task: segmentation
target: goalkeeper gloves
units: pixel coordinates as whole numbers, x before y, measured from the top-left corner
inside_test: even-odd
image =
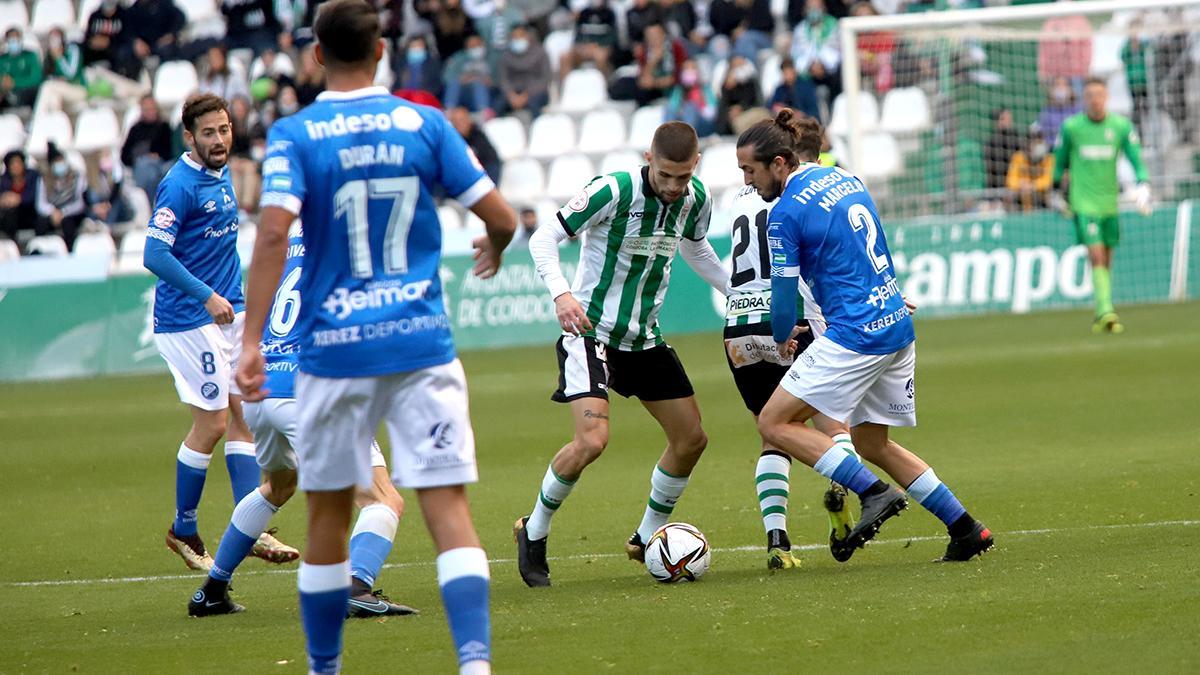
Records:
[[[1152,213],[1152,198],[1149,184],[1144,182],[1138,184],[1134,190],[1134,200],[1137,208],[1141,214],[1147,216]]]

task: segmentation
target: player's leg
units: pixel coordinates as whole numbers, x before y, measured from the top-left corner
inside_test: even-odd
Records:
[[[198,532],[197,513],[213,451],[224,432],[226,410],[207,410],[191,405],[192,426],[178,450],[175,477],[175,516],[166,536],[166,545],[181,557],[189,568],[206,571],[212,567],[212,560]]]
[[[308,543],[298,574],[299,606],[306,639],[310,673],[339,673],[342,648],[342,630],[350,594],[350,571],[347,548],[347,537],[353,508],[354,486],[338,490],[306,490],[308,513]]]
[[[843,547],[846,539],[857,523],[850,503],[847,499],[848,493],[844,486],[831,480],[822,500],[830,522],[830,533],[829,537],[831,549],[835,551]],[[822,414],[818,414],[811,419],[814,428],[829,436],[835,444],[854,456],[858,456],[853,444],[849,429],[845,423]]]
[[[235,505],[260,485],[262,476],[256,457],[254,438],[244,418],[241,395],[230,395],[224,447],[225,460],[230,480]]]
[[[1120,333],[1124,331],[1124,327],[1119,318],[1112,303],[1112,265],[1114,251],[1119,242],[1120,234],[1118,216],[1111,216],[1101,220],[1101,233],[1104,259],[1103,264],[1109,275],[1108,284],[1108,291],[1110,311],[1102,322],[1103,329],[1113,333]]]
[[[1087,248],[1088,259],[1091,270],[1095,311],[1094,316],[1093,330],[1098,332],[1105,330],[1106,318],[1113,313],[1110,259],[1105,244],[1105,236],[1106,218],[1076,213],[1075,220],[1076,237],[1078,242]]]
[[[573,438],[558,451],[544,474],[530,514],[518,519],[514,525],[514,536],[518,551],[518,570],[527,585],[537,587],[550,585],[546,547],[552,518],[570,493],[583,470],[603,453],[609,438],[608,368],[605,349],[590,337],[563,335],[555,345],[560,375],[559,387],[551,397],[553,401],[568,403],[572,412]]]
[[[370,488],[357,490],[356,504],[360,510],[351,535],[349,546],[349,556],[351,567],[351,596],[348,608],[348,618],[368,618],[389,615],[406,615],[418,613],[414,608],[394,603],[380,591],[374,590],[376,579],[393,547],[395,535],[404,510],[404,500],[392,483],[384,457],[377,443],[373,443],[371,451],[372,461],[372,483]]]

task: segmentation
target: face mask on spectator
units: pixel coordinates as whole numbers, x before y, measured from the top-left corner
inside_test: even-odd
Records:
[[[739,83],[744,83],[754,78],[755,71],[754,68],[749,62],[743,63],[736,67],[733,73],[734,80]]]
[[[1071,93],[1071,89],[1064,87],[1060,87],[1053,90],[1052,95],[1053,100],[1058,103],[1063,104],[1068,103]]]
[[[298,104],[294,102],[280,102],[278,109],[281,116],[286,116],[295,113],[298,109]]]
[[[513,52],[517,54],[523,54],[529,49],[529,41],[526,39],[515,39],[510,42],[510,47]]]
[[[49,48],[52,50],[61,50],[63,47],[63,43],[61,38],[57,36],[51,36],[48,41]]]
[[[52,166],[52,170],[53,174],[57,177],[62,177],[66,175],[68,169],[68,165],[63,161],[56,161]]]
[[[811,23],[818,23],[822,21],[825,15],[825,12],[819,9],[811,9],[806,11],[806,19]]]
[[[1037,162],[1044,158],[1046,155],[1048,150],[1047,145],[1043,142],[1032,144],[1031,151],[1031,159]]]
[[[16,54],[20,53],[22,46],[21,40],[15,37],[7,39],[6,45],[7,51],[11,54]]]
[[[105,156],[98,161],[98,167],[101,172],[105,174],[110,174],[113,169],[113,161],[111,157]]]
[[[693,70],[685,70],[680,75],[680,81],[683,86],[688,87],[692,87],[697,84],[699,75],[697,71]]]
[[[117,0],[103,0],[102,6],[106,11],[110,11],[116,7],[118,3]]]
[[[466,52],[469,58],[474,59],[482,59],[485,54],[485,49],[482,47],[474,47],[466,49]]]
[[[426,60],[427,56],[426,50],[422,48],[409,48],[407,52],[407,57],[409,62],[415,65],[420,65]]]

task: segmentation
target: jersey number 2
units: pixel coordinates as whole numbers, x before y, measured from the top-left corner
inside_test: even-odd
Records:
[[[746,215],[741,215],[733,222],[734,238],[735,242],[733,253],[733,272],[731,278],[731,286],[738,287],[755,280],[756,274],[753,261],[743,270],[738,271],[738,260],[748,249],[751,241],[750,222]],[[771,271],[766,222],[768,215],[768,209],[762,209],[755,217],[755,228],[758,240],[759,266],[759,278],[766,279],[770,278]]]
[[[849,208],[848,217],[853,230],[857,232],[866,228],[866,251],[876,273],[881,273],[890,266],[886,255],[881,255],[875,250],[878,237],[878,226],[868,208],[861,204],[854,204]]]
[[[383,264],[385,274],[404,274],[407,270],[407,239],[414,215],[420,187],[418,176],[355,180],[344,184],[334,195],[335,217],[346,216],[349,245],[351,272],[355,278],[371,278],[374,274],[369,235],[368,201],[372,199],[391,199],[392,203],[384,236]]]

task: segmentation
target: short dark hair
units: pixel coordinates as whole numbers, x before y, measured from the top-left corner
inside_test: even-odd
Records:
[[[1101,77],[1092,76],[1087,78],[1084,82],[1084,87],[1092,85],[1099,85],[1107,89],[1107,81]]]
[[[228,103],[220,96],[210,93],[191,95],[185,102],[182,109],[181,119],[184,129],[194,134],[196,132],[195,125],[197,120],[204,115],[216,111],[224,111],[231,122],[232,118]]]
[[[6,172],[10,170],[12,162],[16,159],[20,159],[23,165],[27,163],[26,157],[23,151],[15,149],[5,153],[3,160],[3,165]]]
[[[376,8],[365,0],[330,0],[320,5],[313,27],[325,59],[340,64],[358,64],[371,58],[381,35],[380,17]]]
[[[659,126],[654,134],[651,145],[651,150],[654,156],[676,162],[683,162],[692,160],[698,152],[698,137],[693,127],[683,121],[670,121]]]
[[[776,156],[782,157],[790,164],[797,164],[803,160],[814,161],[819,157],[824,138],[824,131],[818,121],[789,108],[784,108],[772,119],[765,119],[755,124],[741,134],[737,142],[737,147],[753,146],[755,160],[764,164],[770,164]]]

